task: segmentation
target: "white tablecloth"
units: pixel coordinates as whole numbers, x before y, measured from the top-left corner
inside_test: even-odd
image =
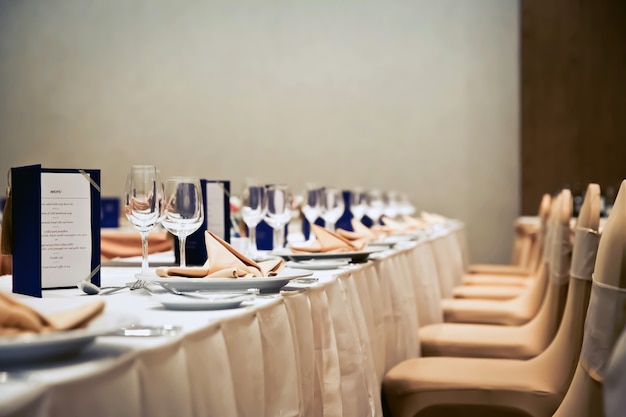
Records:
[[[258,298],[237,309],[213,311],[168,311],[144,291],[125,291],[106,297],[106,314],[134,314],[146,325],[173,324],[183,326],[183,333],[172,337],[137,338],[108,336],[99,338],[75,358],[40,364],[5,367],[0,374],[0,415],[57,416],[165,416],[381,416],[380,383],[385,372],[400,361],[420,354],[418,326],[441,321],[439,271],[446,262],[438,261],[434,243],[446,236],[462,232],[462,227],[457,224],[440,233],[377,255],[375,260],[343,269],[315,272],[318,282],[297,291],[285,291],[271,298]],[[76,289],[45,291],[42,300],[15,295],[32,306],[45,310],[63,308],[93,299]],[[103,286],[131,282],[139,267],[104,267],[102,271]],[[0,290],[11,291],[11,277],[0,277]],[[457,268],[463,257],[457,246],[454,263]]]

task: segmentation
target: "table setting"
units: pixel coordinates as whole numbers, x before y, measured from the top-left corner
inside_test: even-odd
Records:
[[[257,197],[242,197],[242,205],[256,211],[246,223],[250,236],[239,237],[235,247],[216,230],[201,230],[199,218],[209,215],[197,191],[196,179],[187,177],[161,183],[159,170],[149,165],[131,169],[122,212],[141,239],[141,256],[111,257],[99,267],[97,282],[92,275],[76,281],[74,287],[42,288],[42,298],[12,293],[13,276],[0,276],[0,294],[10,297],[4,305],[14,307],[50,330],[17,337],[0,336],[0,384],[0,416],[61,414],[75,417],[90,412],[98,416],[130,414],[151,416],[252,415],[262,406],[267,414],[318,415],[322,407],[352,413],[367,403],[378,416],[377,381],[386,368],[417,351],[416,339],[393,340],[406,323],[417,323],[415,304],[417,289],[433,283],[413,283],[415,268],[428,241],[422,237],[396,241],[393,245],[376,245],[364,238],[369,227],[360,222],[367,208],[354,206],[358,217],[347,230],[331,215],[318,211],[317,218],[328,223],[329,228],[312,222],[309,240],[283,239],[277,231],[294,232],[287,219],[304,206],[283,187],[257,186]],[[248,240],[248,245],[240,243],[253,235],[259,218],[273,217],[273,250],[260,250]],[[185,264],[185,238],[196,230],[202,231],[207,254],[204,264]],[[149,235],[162,229],[179,242],[177,255],[172,247],[162,252],[149,251]],[[422,308],[437,309],[437,298],[430,296]],[[0,318],[21,323],[4,312],[0,301]],[[354,387],[342,395],[338,383]],[[262,404],[259,389],[273,401]],[[312,378],[315,369],[324,369],[317,379]],[[115,395],[116,403],[104,402],[109,395]],[[55,317],[72,318],[61,325]],[[266,381],[260,386],[251,387],[252,381]],[[376,220],[382,225],[383,214]]]

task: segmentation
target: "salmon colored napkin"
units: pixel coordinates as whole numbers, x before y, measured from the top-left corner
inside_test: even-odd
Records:
[[[20,302],[8,294],[0,292],[0,336],[14,336],[31,333],[50,333],[48,332],[71,330],[86,327],[91,321],[103,312],[105,305],[104,301],[100,300],[84,304],[78,307],[50,314],[44,315],[38,312],[34,309]]]
[[[336,230],[336,234],[342,237],[351,241],[360,240],[364,240],[369,242],[374,241],[380,238],[380,233],[376,233],[372,230],[366,226],[360,221],[355,218],[351,219],[351,223],[353,231],[346,230],[340,228]]]
[[[137,256],[141,256],[142,252],[140,234],[133,231],[128,232],[115,230],[108,231],[106,229],[101,232],[101,259],[123,258]],[[174,246],[173,240],[167,232],[161,231],[153,231],[148,236],[148,249],[149,253],[156,253],[170,251]]]
[[[403,220],[405,224],[409,226],[412,230],[417,230],[426,228],[429,226],[427,222],[421,219],[406,215],[403,215]]]
[[[229,244],[210,231],[205,231],[205,240],[208,258],[204,265],[199,267],[161,267],[156,270],[157,275],[161,277],[215,278],[269,277],[277,275],[285,266],[284,260],[279,258],[257,263],[247,257],[235,249]]]
[[[416,219],[408,216],[403,216],[403,221],[399,221],[391,219],[385,216],[381,218],[382,225],[378,226],[376,229],[389,234],[397,234],[410,232],[422,229],[429,225],[420,219]]]
[[[291,246],[290,249],[294,252],[323,253],[330,252],[350,252],[362,250],[366,245],[366,240],[357,240],[351,241],[335,233],[315,224],[311,224],[311,229],[317,238],[312,244],[305,246]]]
[[[447,218],[441,215],[433,213],[422,211],[421,214],[421,218],[425,221],[431,225],[438,224],[444,224],[447,222]]]
[[[381,219],[382,224],[379,229],[391,234],[396,233],[401,233],[406,232],[410,230],[407,224],[389,218],[384,215]]]

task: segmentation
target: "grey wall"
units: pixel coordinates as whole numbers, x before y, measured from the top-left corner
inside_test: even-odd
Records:
[[[519,32],[518,0],[351,0],[281,1],[199,0],[0,0],[0,173],[13,166],[40,163],[47,167],[101,168],[104,195],[122,195],[126,168],[133,163],[157,164],[164,175],[191,174],[210,179],[230,179],[236,191],[247,176],[264,181],[289,183],[296,192],[308,181],[331,186],[393,189],[407,193],[419,208],[466,220],[473,261],[508,261],[513,223],[519,208]]]

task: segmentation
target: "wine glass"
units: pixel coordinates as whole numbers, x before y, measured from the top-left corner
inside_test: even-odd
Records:
[[[315,186],[311,185],[305,190],[303,198],[302,207],[302,212],[310,225],[314,224],[315,222],[321,214],[321,199],[320,194],[321,190]],[[315,240],[314,234],[310,230],[308,241],[311,242]]]
[[[416,208],[411,202],[407,194],[404,193],[400,195],[398,204],[399,206],[398,210],[400,215],[405,216],[410,216],[414,214],[416,210]]]
[[[163,227],[173,234],[178,237],[179,243],[180,267],[186,267],[186,257],[185,253],[186,243],[186,238],[195,231],[202,225],[204,218],[204,214],[202,194],[199,178],[193,177],[189,177],[178,176],[168,178],[165,183],[164,199],[165,201],[162,220]]]
[[[124,212],[127,218],[133,227],[138,230],[141,236],[142,251],[141,276],[148,276],[148,233],[154,228],[161,218],[162,206],[163,190],[156,167],[152,165],[132,165],[127,176],[124,204]]]
[[[273,229],[273,248],[274,250],[283,248],[285,243],[284,232],[284,228],[289,222],[291,218],[290,203],[290,197],[289,188],[285,185],[269,185],[266,190],[267,194],[267,212],[265,218],[267,222]]]
[[[342,191],[336,188],[326,188],[322,193],[322,217],[325,223],[325,228],[331,231],[335,231],[335,225],[344,212],[345,206]]]
[[[359,188],[354,188],[350,193],[350,211],[355,219],[359,221],[362,219],[365,214],[367,207],[367,194],[363,189]]]
[[[267,210],[267,200],[265,187],[256,184],[245,186],[242,196],[242,217],[248,229],[248,255],[254,258],[257,254],[256,231],[256,227],[263,219]]]
[[[384,205],[381,192],[375,189],[368,191],[366,199],[367,203],[366,214],[372,221],[374,225],[378,225],[381,217],[383,213]]]
[[[383,200],[383,213],[387,218],[393,219],[397,217],[399,213],[399,209],[398,204],[397,195],[395,191],[387,191],[382,194]]]

